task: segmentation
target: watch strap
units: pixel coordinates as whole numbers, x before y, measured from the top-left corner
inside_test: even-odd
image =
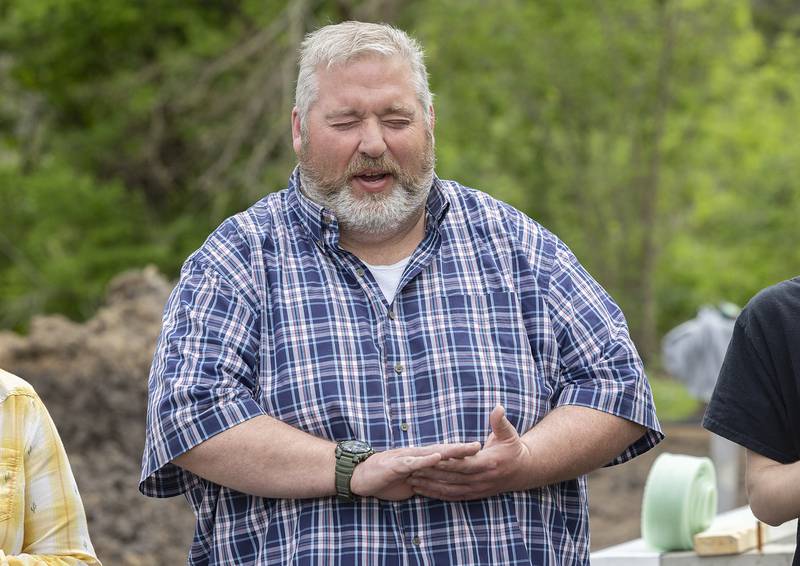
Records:
[[[371,451],[359,453],[353,453],[345,450],[339,445],[336,449],[335,478],[335,484],[337,496],[348,501],[353,501],[354,497],[350,485],[353,473],[357,465],[365,460],[375,452]]]

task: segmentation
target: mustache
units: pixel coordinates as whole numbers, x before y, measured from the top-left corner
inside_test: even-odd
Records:
[[[378,170],[400,179],[403,175],[402,171],[398,164],[392,159],[384,155],[377,158],[366,156],[359,154],[349,163],[345,173],[346,178],[350,178],[362,174],[366,171],[373,171]]]

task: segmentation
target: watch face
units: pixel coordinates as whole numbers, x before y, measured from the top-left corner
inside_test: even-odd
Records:
[[[343,450],[350,453],[357,454],[366,453],[370,451],[371,449],[370,445],[363,441],[357,440],[346,440],[348,441],[343,441],[340,445]]]

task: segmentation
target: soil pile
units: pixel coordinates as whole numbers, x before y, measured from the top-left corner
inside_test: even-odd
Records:
[[[106,565],[185,564],[193,529],[194,516],[184,498],[153,500],[140,494],[137,489],[144,439],[148,373],[156,339],[160,330],[162,309],[172,285],[153,268],[122,273],[110,283],[105,304],[90,321],[78,324],[60,316],[41,316],[33,319],[28,337],[5,332],[0,333],[0,367],[24,378],[34,386],[46,405],[58,428],[79,486],[88,518],[91,537],[99,557]]]

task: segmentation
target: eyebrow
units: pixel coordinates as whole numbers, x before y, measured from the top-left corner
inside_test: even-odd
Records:
[[[388,107],[383,111],[382,115],[397,114],[408,118],[412,118],[416,116],[416,111],[412,108],[407,107],[399,104],[395,104]]]
[[[325,120],[331,120],[343,117],[356,117],[360,118],[363,117],[364,113],[351,108],[345,108],[331,111],[325,115]]]
[[[334,120],[338,118],[349,117],[363,118],[366,113],[347,107],[335,110],[330,112],[325,115],[325,119],[329,121]],[[414,118],[416,114],[415,110],[406,106],[398,104],[394,104],[385,108],[380,114],[382,116],[395,114],[410,118]]]

